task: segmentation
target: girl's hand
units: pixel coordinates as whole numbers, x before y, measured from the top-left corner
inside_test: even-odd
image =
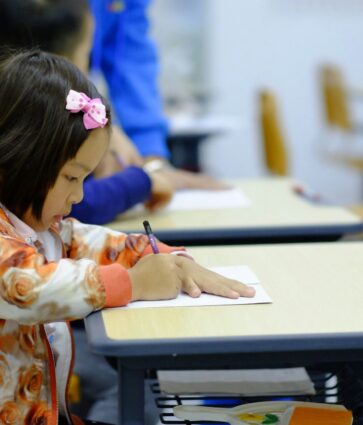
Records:
[[[152,191],[151,196],[148,201],[145,202],[145,207],[151,211],[157,210],[166,206],[171,200],[175,190],[173,185],[168,178],[166,178],[162,171],[156,171],[149,174],[152,184]]]
[[[177,297],[181,290],[182,281],[179,276],[179,270],[175,260],[178,256],[165,254],[153,254],[141,258],[133,267],[128,270],[132,286],[132,294],[131,301],[142,300],[155,300],[172,299]]]
[[[245,297],[253,297],[255,294],[255,289],[244,284],[236,280],[227,278],[203,267],[197,263],[187,258],[180,256],[176,256],[178,266],[182,271],[183,280],[182,283],[182,290],[193,297],[199,297],[203,291],[204,292],[229,298],[236,299],[242,296]]]
[[[161,254],[147,256],[141,259],[135,266],[128,270],[132,285],[132,301],[139,300],[155,300],[176,298],[181,290],[193,297],[199,297],[203,291],[212,294],[235,299],[241,296],[248,297],[253,297],[255,294],[255,290],[238,281],[224,277],[201,266],[190,259],[180,256]]]

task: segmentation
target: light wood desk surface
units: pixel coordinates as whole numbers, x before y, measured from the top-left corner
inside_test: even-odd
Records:
[[[274,367],[355,362],[361,362],[363,357],[363,243],[327,243],[193,248],[191,252],[199,262],[205,265],[226,265],[247,264],[253,269],[273,300],[273,304],[208,307],[125,309],[110,309],[90,315],[86,320],[86,328],[91,349],[98,353],[118,358],[119,388],[119,423],[126,425],[142,425],[144,421],[144,380],[147,369],[186,369]]]
[[[151,214],[140,211],[131,211],[120,216],[117,221],[107,225],[112,228],[128,232],[142,232],[142,222],[145,218],[150,220],[154,233],[163,241],[168,243],[177,242],[187,244],[207,243],[211,244],[232,242],[236,243],[257,242],[261,239],[266,239],[287,238],[312,237],[316,240],[324,240],[324,237],[331,236],[337,238],[343,234],[363,231],[363,225],[361,219],[344,208],[319,204],[308,201],[303,197],[293,192],[291,179],[282,178],[267,178],[266,179],[244,180],[232,182],[235,186],[239,187],[252,202],[251,207],[207,210],[163,211]]]
[[[106,348],[101,350],[105,354],[108,346],[115,348],[118,353],[135,354],[142,347],[153,350],[154,342],[163,342],[156,350],[162,353],[169,352],[174,344],[178,345],[183,340],[191,342],[210,338],[213,340],[255,338],[269,339],[281,337],[289,339],[304,337],[310,340],[304,342],[309,345],[314,338],[321,338],[343,334],[363,334],[363,243],[317,243],[313,244],[240,246],[193,248],[189,249],[198,262],[206,266],[244,264],[250,266],[259,278],[262,284],[273,300],[273,304],[187,308],[108,309],[100,313],[98,320],[103,322],[105,334],[101,337]],[[192,346],[187,345],[180,350],[193,351]],[[96,347],[97,336],[91,335]],[[206,342],[206,351],[210,350],[210,345]],[[202,343],[198,348],[203,351]]]

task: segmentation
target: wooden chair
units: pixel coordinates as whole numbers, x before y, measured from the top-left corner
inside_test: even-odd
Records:
[[[72,374],[70,378],[70,380],[68,388],[68,397],[69,403],[74,404],[79,404],[81,401],[81,388],[80,379],[78,375],[74,374]]]
[[[363,92],[360,88],[350,87],[345,83],[342,73],[338,67],[334,65],[324,65],[319,69],[320,79],[320,86],[325,116],[325,129],[321,139],[321,150],[327,158],[348,167],[359,170],[363,170],[363,124],[352,118],[352,109],[355,100],[361,102],[363,98]]]
[[[261,90],[259,94],[259,115],[262,139],[264,151],[264,156],[266,168],[274,175],[285,176],[289,173],[288,166],[288,158],[285,139],[282,131],[276,98],[272,92],[268,90]]]
[[[320,81],[321,93],[323,101],[326,121],[327,126],[337,129],[346,134],[344,146],[354,141],[351,138],[358,128],[351,118],[350,97],[350,93],[344,80],[342,73],[338,67],[333,65],[326,65],[320,68]],[[348,150],[348,154],[345,158],[343,148],[343,154],[335,156],[335,159],[346,165],[350,166],[356,169],[363,170],[363,160],[359,158],[354,158],[354,152],[350,155]],[[363,219],[363,205],[354,205],[349,207],[352,212]],[[361,232],[359,235],[354,235],[353,239],[362,239],[363,235]]]
[[[353,130],[353,126],[350,109],[348,91],[341,72],[336,66],[330,65],[325,65],[320,70],[320,80],[321,94],[323,102],[325,114],[326,122],[328,126],[334,127],[347,132],[351,132]]]
[[[70,381],[68,387],[68,395],[67,393],[69,403],[74,406],[81,403],[81,384],[80,377],[75,374],[71,374]],[[84,419],[80,420],[80,419],[73,416],[73,420],[74,424],[78,424],[82,423],[84,425],[111,425],[102,422],[94,421],[89,421]],[[61,418],[58,425],[68,424],[67,420]]]

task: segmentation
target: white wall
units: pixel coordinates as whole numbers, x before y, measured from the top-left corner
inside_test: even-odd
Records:
[[[350,83],[363,87],[363,0],[194,0],[203,12],[199,33],[203,50],[202,82],[213,95],[211,109],[215,112],[240,116],[242,125],[241,129],[223,137],[218,137],[203,145],[203,162],[205,170],[218,177],[254,177],[264,174],[261,156],[259,133],[256,118],[256,91],[263,87],[272,88],[278,95],[282,118],[289,145],[292,175],[304,181],[325,195],[327,199],[345,204],[359,202],[363,197],[363,174],[330,162],[319,154],[319,145],[323,130],[323,124],[317,72],[319,65],[328,62],[340,65]],[[159,40],[167,35],[159,33]],[[169,0],[169,7],[172,3],[178,0]],[[168,53],[162,50],[161,55]]]

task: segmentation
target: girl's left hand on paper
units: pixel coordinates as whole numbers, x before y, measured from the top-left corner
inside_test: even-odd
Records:
[[[186,293],[193,297],[199,297],[203,291],[204,292],[229,298],[235,299],[241,297],[254,297],[255,293],[255,289],[246,285],[239,281],[225,277],[219,274],[205,268],[192,260],[181,256],[177,256],[177,264],[179,268],[182,282],[182,290]]]
[[[227,278],[203,267],[192,260],[183,256],[168,254],[151,254],[140,259],[132,268],[128,269],[132,285],[132,301],[141,300],[152,300],[171,299],[176,297],[181,290],[193,297],[198,297],[204,292],[234,299],[241,297],[252,297],[256,294],[254,289],[238,281]]]
[[[164,175],[162,171],[156,171],[154,172],[148,173],[152,183],[151,194],[150,198],[144,203],[145,207],[151,211],[155,211],[164,207],[171,201],[175,189],[173,184]]]

